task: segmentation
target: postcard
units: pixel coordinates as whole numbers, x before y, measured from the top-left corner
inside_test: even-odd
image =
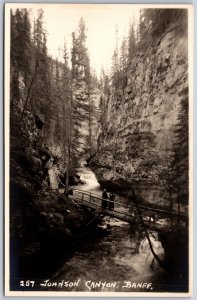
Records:
[[[156,297],[161,296],[184,297],[191,296],[192,282],[192,159],[193,31],[193,5],[76,4],[5,3],[5,54],[4,58],[5,104],[5,259],[5,296],[85,296]]]

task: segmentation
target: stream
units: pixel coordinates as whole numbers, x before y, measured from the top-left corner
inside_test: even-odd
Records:
[[[44,288],[50,288],[55,290],[74,291],[79,291],[130,292],[138,291],[142,292],[165,291],[169,289],[169,277],[159,265],[152,254],[144,232],[140,229],[132,226],[125,222],[120,221],[111,217],[104,217],[101,223],[94,232],[86,237],[82,244],[78,246],[72,257],[64,262],[56,273],[49,279],[43,283]],[[77,186],[77,189],[93,192],[95,194],[101,195],[102,191],[93,172],[87,168],[78,170],[81,179],[86,181],[86,185]],[[165,258],[165,252],[160,241],[158,239],[158,235],[155,231],[149,232],[151,241],[154,250],[161,260]],[[117,194],[115,199],[120,200]]]
[[[152,253],[147,239],[144,230],[136,225],[132,225],[109,216],[105,216],[100,223],[84,236],[82,236],[73,249],[68,249],[65,253],[63,248],[53,252],[49,250],[43,256],[35,258],[35,260],[23,260],[20,264],[24,268],[19,272],[24,276],[21,278],[36,278],[35,284],[36,290],[47,291],[59,291],[102,292],[183,292],[187,287],[186,281],[175,272],[166,272],[157,262]],[[75,188],[93,193],[101,196],[102,190],[93,172],[87,168],[78,169],[79,177],[87,183],[83,185],[79,185]],[[165,258],[165,252],[157,232],[148,230],[153,249],[162,262]],[[126,199],[116,195],[116,201],[126,201]],[[16,271],[19,266],[14,262]],[[30,290],[29,285],[23,290]],[[36,251],[36,244],[31,248],[31,253],[35,245]],[[16,286],[14,282],[14,290]]]

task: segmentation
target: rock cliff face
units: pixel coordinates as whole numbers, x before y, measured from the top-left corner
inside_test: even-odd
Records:
[[[111,87],[110,95],[108,99],[105,126],[99,140],[100,144],[98,152],[96,156],[91,162],[92,168],[96,174],[98,181],[103,187],[125,191],[133,187],[145,201],[163,206],[169,206],[169,196],[164,182],[161,181],[159,175],[160,171],[167,166],[168,158],[172,155],[174,145],[176,142],[176,134],[175,129],[178,123],[182,100],[187,99],[188,95],[187,34],[177,34],[171,26],[171,29],[165,32],[154,47],[150,47],[136,54],[128,70],[125,75],[124,81],[119,88]]]

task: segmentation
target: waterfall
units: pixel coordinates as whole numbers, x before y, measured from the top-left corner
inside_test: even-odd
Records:
[[[88,168],[84,167],[77,170],[77,171],[80,176],[80,179],[84,180],[86,183],[85,185],[79,186],[78,185],[78,189],[87,191],[92,192],[96,194],[101,195],[102,191],[100,187],[100,185],[97,180],[95,174]]]

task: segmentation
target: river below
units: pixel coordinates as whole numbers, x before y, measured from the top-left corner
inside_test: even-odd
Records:
[[[37,278],[38,282],[37,286],[37,290],[48,291],[61,291],[102,292],[183,292],[187,287],[185,280],[180,275],[175,272],[166,272],[158,263],[151,252],[149,244],[143,229],[135,224],[132,225],[106,215],[96,227],[94,226],[88,234],[82,236],[73,249],[59,249],[54,252],[45,260],[47,253],[42,256],[34,262],[28,260],[28,265],[24,261],[22,265],[27,267],[23,271],[23,276],[31,278]],[[86,181],[86,184],[78,186],[75,188],[101,195],[102,191],[93,172],[87,168],[77,170],[82,180]],[[148,230],[149,235],[153,249],[162,262],[165,258],[165,252],[157,232]],[[116,195],[116,200],[126,200]]]
[[[155,287],[155,283],[158,283],[165,275],[164,271],[160,268],[155,260],[154,260],[147,241],[142,232],[132,229],[130,225],[108,218],[102,222],[108,222],[108,229],[99,228],[94,232],[94,236],[85,239],[82,245],[75,251],[74,256],[64,263],[58,272],[54,274],[51,280],[59,282],[63,280],[71,282],[71,287],[65,290],[86,291],[123,291],[136,290],[141,291],[148,287],[137,288],[137,284],[142,283],[151,283],[148,288],[150,291]],[[165,254],[161,243],[153,236],[151,237],[154,248],[161,257]],[[116,283],[115,286],[98,286],[98,282],[107,283]],[[72,283],[77,280],[79,280],[79,284],[73,288]],[[128,285],[132,282],[134,283],[132,287]]]
[[[127,292],[139,292],[168,291],[174,288],[174,284],[172,278],[162,269],[154,258],[149,246],[148,241],[143,230],[129,224],[110,217],[106,216],[93,232],[87,236],[77,248],[72,256],[62,263],[61,267],[53,275],[49,280],[44,282],[46,290],[50,286],[54,284],[51,288],[55,290],[74,291]],[[77,170],[82,180],[86,181],[86,185],[76,186],[79,189],[101,195],[102,191],[98,183],[94,174],[88,168]],[[162,261],[165,257],[165,252],[158,238],[158,234],[153,231],[149,231],[150,238],[154,251]],[[60,286],[55,286],[56,282]],[[119,201],[121,199],[116,195]]]

